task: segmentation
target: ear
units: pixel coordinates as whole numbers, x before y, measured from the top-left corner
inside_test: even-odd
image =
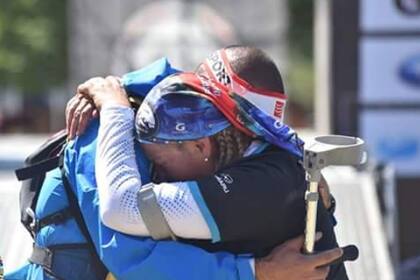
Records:
[[[194,141],[195,146],[203,158],[209,158],[212,156],[213,152],[212,142],[211,141],[209,137],[205,137]]]

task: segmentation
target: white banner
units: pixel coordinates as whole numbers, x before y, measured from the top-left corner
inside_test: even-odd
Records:
[[[420,31],[420,0],[360,0],[360,27],[362,31]]]
[[[398,39],[394,38],[362,38],[360,42],[359,77],[359,100],[363,103],[388,103],[392,102],[405,103],[420,103],[420,37],[418,38],[402,38]]]
[[[412,176],[416,177],[420,176],[420,115],[418,110],[407,111],[399,111],[391,110],[389,111],[366,111],[361,114],[360,123],[360,128],[361,136],[366,142],[369,155],[378,160],[390,163],[396,168],[397,176]]]

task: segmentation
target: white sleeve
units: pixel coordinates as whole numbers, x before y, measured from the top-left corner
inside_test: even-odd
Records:
[[[97,142],[97,148],[95,164],[96,179],[98,187],[100,214],[103,223],[107,226],[121,232],[134,235],[147,236],[149,233],[140,214],[137,204],[137,194],[142,184],[135,158],[134,143],[134,113],[131,108],[117,105],[106,104],[100,111],[100,124]],[[153,188],[159,204],[170,227],[176,236],[186,238],[211,239],[210,230],[191,192],[188,184],[184,182],[156,184]]]

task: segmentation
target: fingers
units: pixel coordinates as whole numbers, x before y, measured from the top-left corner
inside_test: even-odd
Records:
[[[322,238],[323,234],[322,232],[316,232],[315,239],[315,241],[318,241]]]
[[[340,248],[335,248],[333,249],[318,253],[314,255],[308,256],[309,260],[314,266],[319,267],[327,265],[337,259],[341,257],[344,251]]]
[[[66,109],[66,126],[68,134],[68,138],[72,139],[76,136],[82,134],[86,128],[91,118],[97,117],[99,115],[99,111],[103,103],[108,101],[112,101],[115,103],[129,106],[129,104],[125,91],[121,85],[120,78],[113,76],[108,76],[107,78],[95,77],[90,79],[84,83],[79,85],[77,89],[77,94],[68,103]]]
[[[93,77],[95,78],[91,78],[82,84],[80,84],[77,88],[77,93],[81,94],[86,97],[91,97],[89,98],[93,97],[88,95],[90,94],[89,88],[90,88],[94,85],[99,83],[104,79],[100,77]]]
[[[99,116],[99,111],[95,108],[92,112],[92,118],[95,118]]]
[[[323,203],[326,209],[329,209],[331,206],[331,196],[329,186],[323,175],[321,175],[321,179],[318,185],[319,187],[319,192]]]
[[[80,102],[80,98],[76,95],[75,96],[71,98],[67,104],[66,109],[66,129],[68,134],[70,135],[70,129],[71,123],[73,119],[74,113],[78,106]]]
[[[299,236],[289,240],[284,243],[284,246],[295,249],[295,250],[300,251],[303,246],[304,242],[304,235],[301,235]],[[322,237],[322,232],[317,232],[315,238],[316,241],[319,241]]]
[[[316,280],[325,280],[327,277],[330,270],[331,269],[327,266],[328,267],[324,267],[316,268],[315,270],[312,274],[313,279]]]
[[[80,94],[89,99],[93,99],[95,94],[95,91],[91,90],[95,87],[103,87],[104,85],[105,79],[101,77],[94,77],[79,85],[77,89],[77,93]]]
[[[78,92],[79,92],[85,95],[90,95],[92,94],[90,89],[94,87],[103,87],[111,85],[114,89],[120,89],[122,88],[121,83],[119,78],[115,76],[108,76],[105,78],[99,77],[95,77],[90,79],[78,87]]]
[[[77,135],[80,120],[82,113],[89,104],[89,101],[85,98],[81,98],[76,109],[75,109],[72,117],[70,121],[70,127],[69,125],[68,135],[69,139],[73,139]]]
[[[108,76],[104,79],[108,82],[115,88],[117,89],[121,89],[122,88],[121,81],[118,77],[114,76]]]
[[[100,77],[93,78],[78,87],[78,91],[89,99],[95,104],[96,108],[100,111],[102,107],[105,103],[121,105],[129,107],[130,105],[127,95],[118,78],[114,76],[109,76],[105,78],[98,78]]]
[[[89,101],[83,108],[81,111],[77,128],[76,133],[77,136],[83,134],[90,120],[92,119],[93,115],[93,111],[96,110],[94,106],[93,106]]]

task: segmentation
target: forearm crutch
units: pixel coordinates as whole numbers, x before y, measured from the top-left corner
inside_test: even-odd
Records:
[[[364,155],[363,146],[364,142],[361,138],[336,135],[330,135],[326,136],[321,136],[317,137],[304,148],[304,166],[306,173],[308,183],[308,187],[305,196],[307,212],[306,216],[305,239],[303,251],[307,254],[313,254],[315,241],[317,213],[317,206],[319,198],[318,185],[321,179],[321,170],[326,167],[332,165],[358,165],[362,163]],[[357,248],[353,246],[355,248],[347,248],[357,252]]]

